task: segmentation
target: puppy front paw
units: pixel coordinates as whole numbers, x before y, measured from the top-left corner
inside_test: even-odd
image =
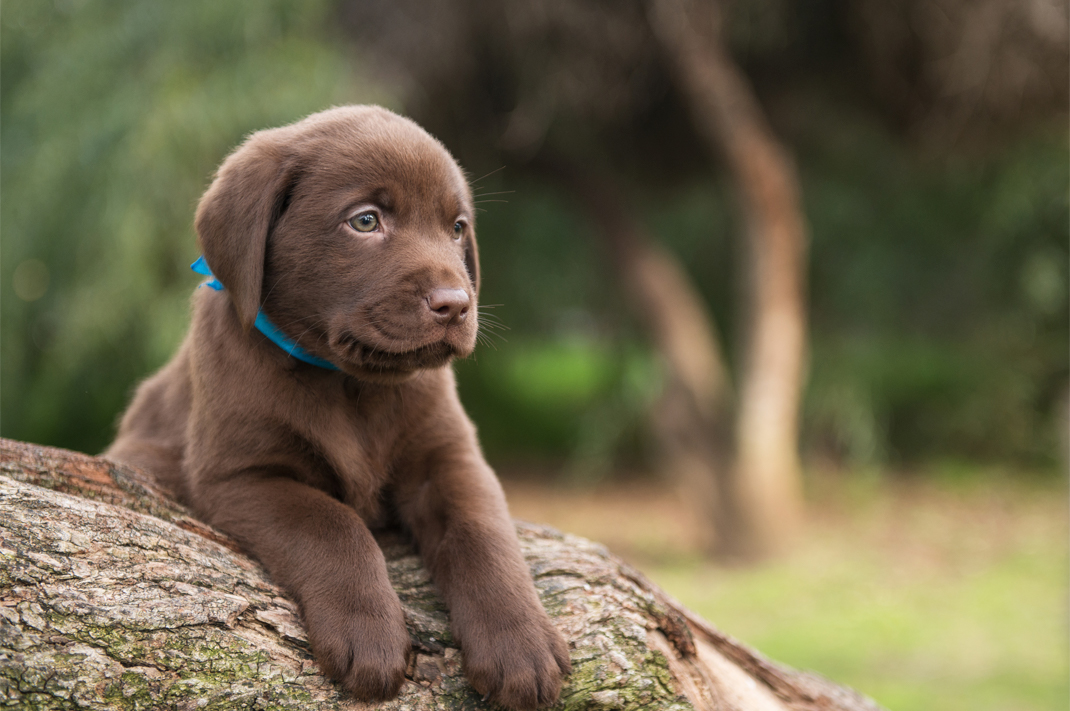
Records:
[[[477,634],[469,635],[463,646],[463,666],[466,677],[477,691],[496,704],[517,711],[525,711],[555,703],[559,695],[563,679],[571,670],[567,644],[562,636],[553,626],[545,613],[540,610],[523,624],[486,623]]]
[[[395,698],[403,682],[411,645],[399,605],[396,610],[391,609],[365,613],[342,613],[335,611],[331,614],[318,614],[306,615],[309,637],[316,660],[325,674],[340,683],[358,699],[364,701],[379,701]]]

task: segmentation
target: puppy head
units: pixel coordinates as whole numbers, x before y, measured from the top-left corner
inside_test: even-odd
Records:
[[[289,338],[353,376],[388,382],[400,380],[421,369],[439,367],[474,350],[477,327],[478,259],[471,194],[460,168],[442,145],[413,122],[379,107],[354,106],[330,109],[289,126],[255,133],[224,161],[197,209],[196,228],[206,261],[227,290],[244,329],[249,330],[260,308]]]

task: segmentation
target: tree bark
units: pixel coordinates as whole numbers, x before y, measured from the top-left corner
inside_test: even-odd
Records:
[[[194,519],[178,505],[164,498],[141,472],[99,458],[0,439],[0,706],[39,709],[212,709],[369,709],[348,697],[316,670],[295,605],[228,538]],[[877,710],[872,700],[811,674],[797,672],[771,662],[686,610],[638,573],[596,544],[542,527],[518,522],[518,533],[543,603],[570,641],[574,669],[562,693],[560,709]],[[489,709],[462,677],[459,650],[448,629],[448,617],[412,547],[396,533],[381,536],[393,584],[403,603],[414,652],[400,697],[373,707],[388,710]]]
[[[801,472],[798,451],[798,418],[806,350],[806,326],[804,290],[806,232],[793,165],[768,126],[753,92],[722,46],[717,3],[699,3],[692,0],[650,0],[649,20],[692,112],[697,129],[713,152],[725,155],[738,187],[746,229],[749,261],[747,346],[738,394],[734,487],[741,524],[734,537],[720,541],[728,554],[755,557],[782,550],[797,531],[802,517]]]

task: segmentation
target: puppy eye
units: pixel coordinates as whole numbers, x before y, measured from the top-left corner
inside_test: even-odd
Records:
[[[373,212],[362,212],[348,221],[349,225],[358,232],[373,232],[379,225],[379,220],[377,215]]]
[[[464,229],[464,223],[460,221],[454,223],[453,229],[454,231],[454,239],[458,239],[462,236]]]

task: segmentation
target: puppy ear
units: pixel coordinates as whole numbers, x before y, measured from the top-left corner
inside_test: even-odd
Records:
[[[196,214],[195,225],[200,245],[209,267],[228,292],[244,329],[249,330],[255,321],[260,305],[267,238],[287,203],[295,172],[287,167],[287,161],[281,148],[282,138],[276,130],[255,133],[229,156],[220,167],[213,182],[201,199]]]
[[[480,286],[480,280],[479,263],[477,243],[474,232],[470,231],[465,240],[464,255],[465,265],[470,279],[472,283],[475,294],[478,295]]]

